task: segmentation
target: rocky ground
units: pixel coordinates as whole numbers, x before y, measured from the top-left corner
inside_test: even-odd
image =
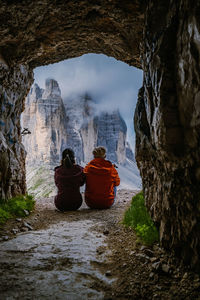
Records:
[[[37,201],[35,211],[24,219],[10,220],[0,231],[1,240],[0,249],[1,279],[0,284],[0,299],[67,299],[71,300],[86,299],[122,299],[200,299],[200,281],[199,274],[194,273],[190,269],[179,264],[172,254],[164,252],[158,245],[146,247],[140,243],[132,230],[123,226],[121,222],[125,210],[129,205],[132,197],[136,191],[124,190],[119,190],[116,203],[110,210],[90,210],[84,204],[78,212],[61,213],[55,210],[53,203],[53,198],[44,198]]]

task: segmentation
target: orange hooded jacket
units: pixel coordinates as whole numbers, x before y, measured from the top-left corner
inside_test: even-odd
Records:
[[[120,179],[117,171],[111,162],[102,158],[95,158],[86,165],[84,169],[84,173],[86,174],[86,181],[85,200],[86,204],[91,208],[109,208],[113,204],[114,200],[114,186],[118,186],[120,183]]]

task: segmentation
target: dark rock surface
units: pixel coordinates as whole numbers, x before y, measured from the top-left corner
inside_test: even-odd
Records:
[[[136,140],[136,157],[141,173],[147,206],[154,220],[160,228],[160,238],[163,246],[174,249],[184,260],[199,269],[200,237],[199,225],[200,221],[200,150],[199,146],[200,136],[200,106],[200,83],[199,72],[200,38],[199,32],[200,28],[199,14],[200,8],[200,2],[186,1],[159,1],[159,5],[154,1],[150,1],[147,9],[144,39],[144,54],[143,58],[144,80],[143,87],[140,91],[135,116]]]
[[[42,0],[29,1],[1,1],[0,16],[1,21],[0,38],[0,52],[4,60],[9,64],[13,64],[13,61],[20,63],[27,63],[33,67],[60,61],[67,58],[76,57],[88,52],[101,53],[111,56],[136,66],[141,66],[139,56],[139,44],[142,38],[143,21],[144,17],[142,10],[142,1],[136,0],[132,1],[130,0],[126,1],[112,0],[90,1],[86,0],[78,1],[71,0],[67,1],[63,0],[60,1]]]
[[[24,106],[24,99],[32,82],[32,70],[26,65],[21,65],[9,68],[5,65],[0,63],[0,198],[12,197],[12,195],[23,194],[26,192],[25,176],[25,170],[24,166],[25,162],[25,154],[23,145],[21,144],[20,123],[20,116]]]

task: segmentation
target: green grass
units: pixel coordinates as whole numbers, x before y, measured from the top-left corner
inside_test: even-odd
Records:
[[[26,216],[26,214],[24,210],[26,210],[30,212],[34,207],[35,203],[35,201],[31,195],[20,195],[13,198],[6,200],[0,199],[0,224],[2,224],[6,222],[9,218],[18,217],[22,217]]]
[[[153,222],[149,214],[145,205],[145,201],[144,199],[143,192],[139,192],[136,196],[133,197],[130,208],[126,211],[123,219],[123,223],[125,226],[133,228],[140,239],[143,243],[147,245],[151,245],[159,240],[159,235],[158,231]]]
[[[42,178],[38,178],[40,179],[37,179],[33,187],[31,187],[31,190],[34,190],[38,188],[45,180]]]
[[[47,191],[43,196],[44,198],[48,198],[50,194],[52,191]]]

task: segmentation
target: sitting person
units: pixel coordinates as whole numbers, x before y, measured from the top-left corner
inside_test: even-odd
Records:
[[[80,188],[85,182],[85,176],[83,172],[83,168],[75,163],[75,158],[73,150],[68,148],[63,151],[62,156],[61,166],[55,167],[55,176],[54,174],[55,183],[58,189],[58,192],[54,200],[56,208],[61,211],[76,210],[82,205],[82,197],[80,192]]]
[[[99,209],[110,208],[114,202],[115,195],[116,191],[116,186],[120,185],[120,179],[118,173],[113,164],[109,160],[105,160],[106,154],[106,149],[103,147],[98,147],[93,150],[94,159],[87,164],[84,169],[84,172],[86,176],[85,203],[91,208],[95,208]]]

